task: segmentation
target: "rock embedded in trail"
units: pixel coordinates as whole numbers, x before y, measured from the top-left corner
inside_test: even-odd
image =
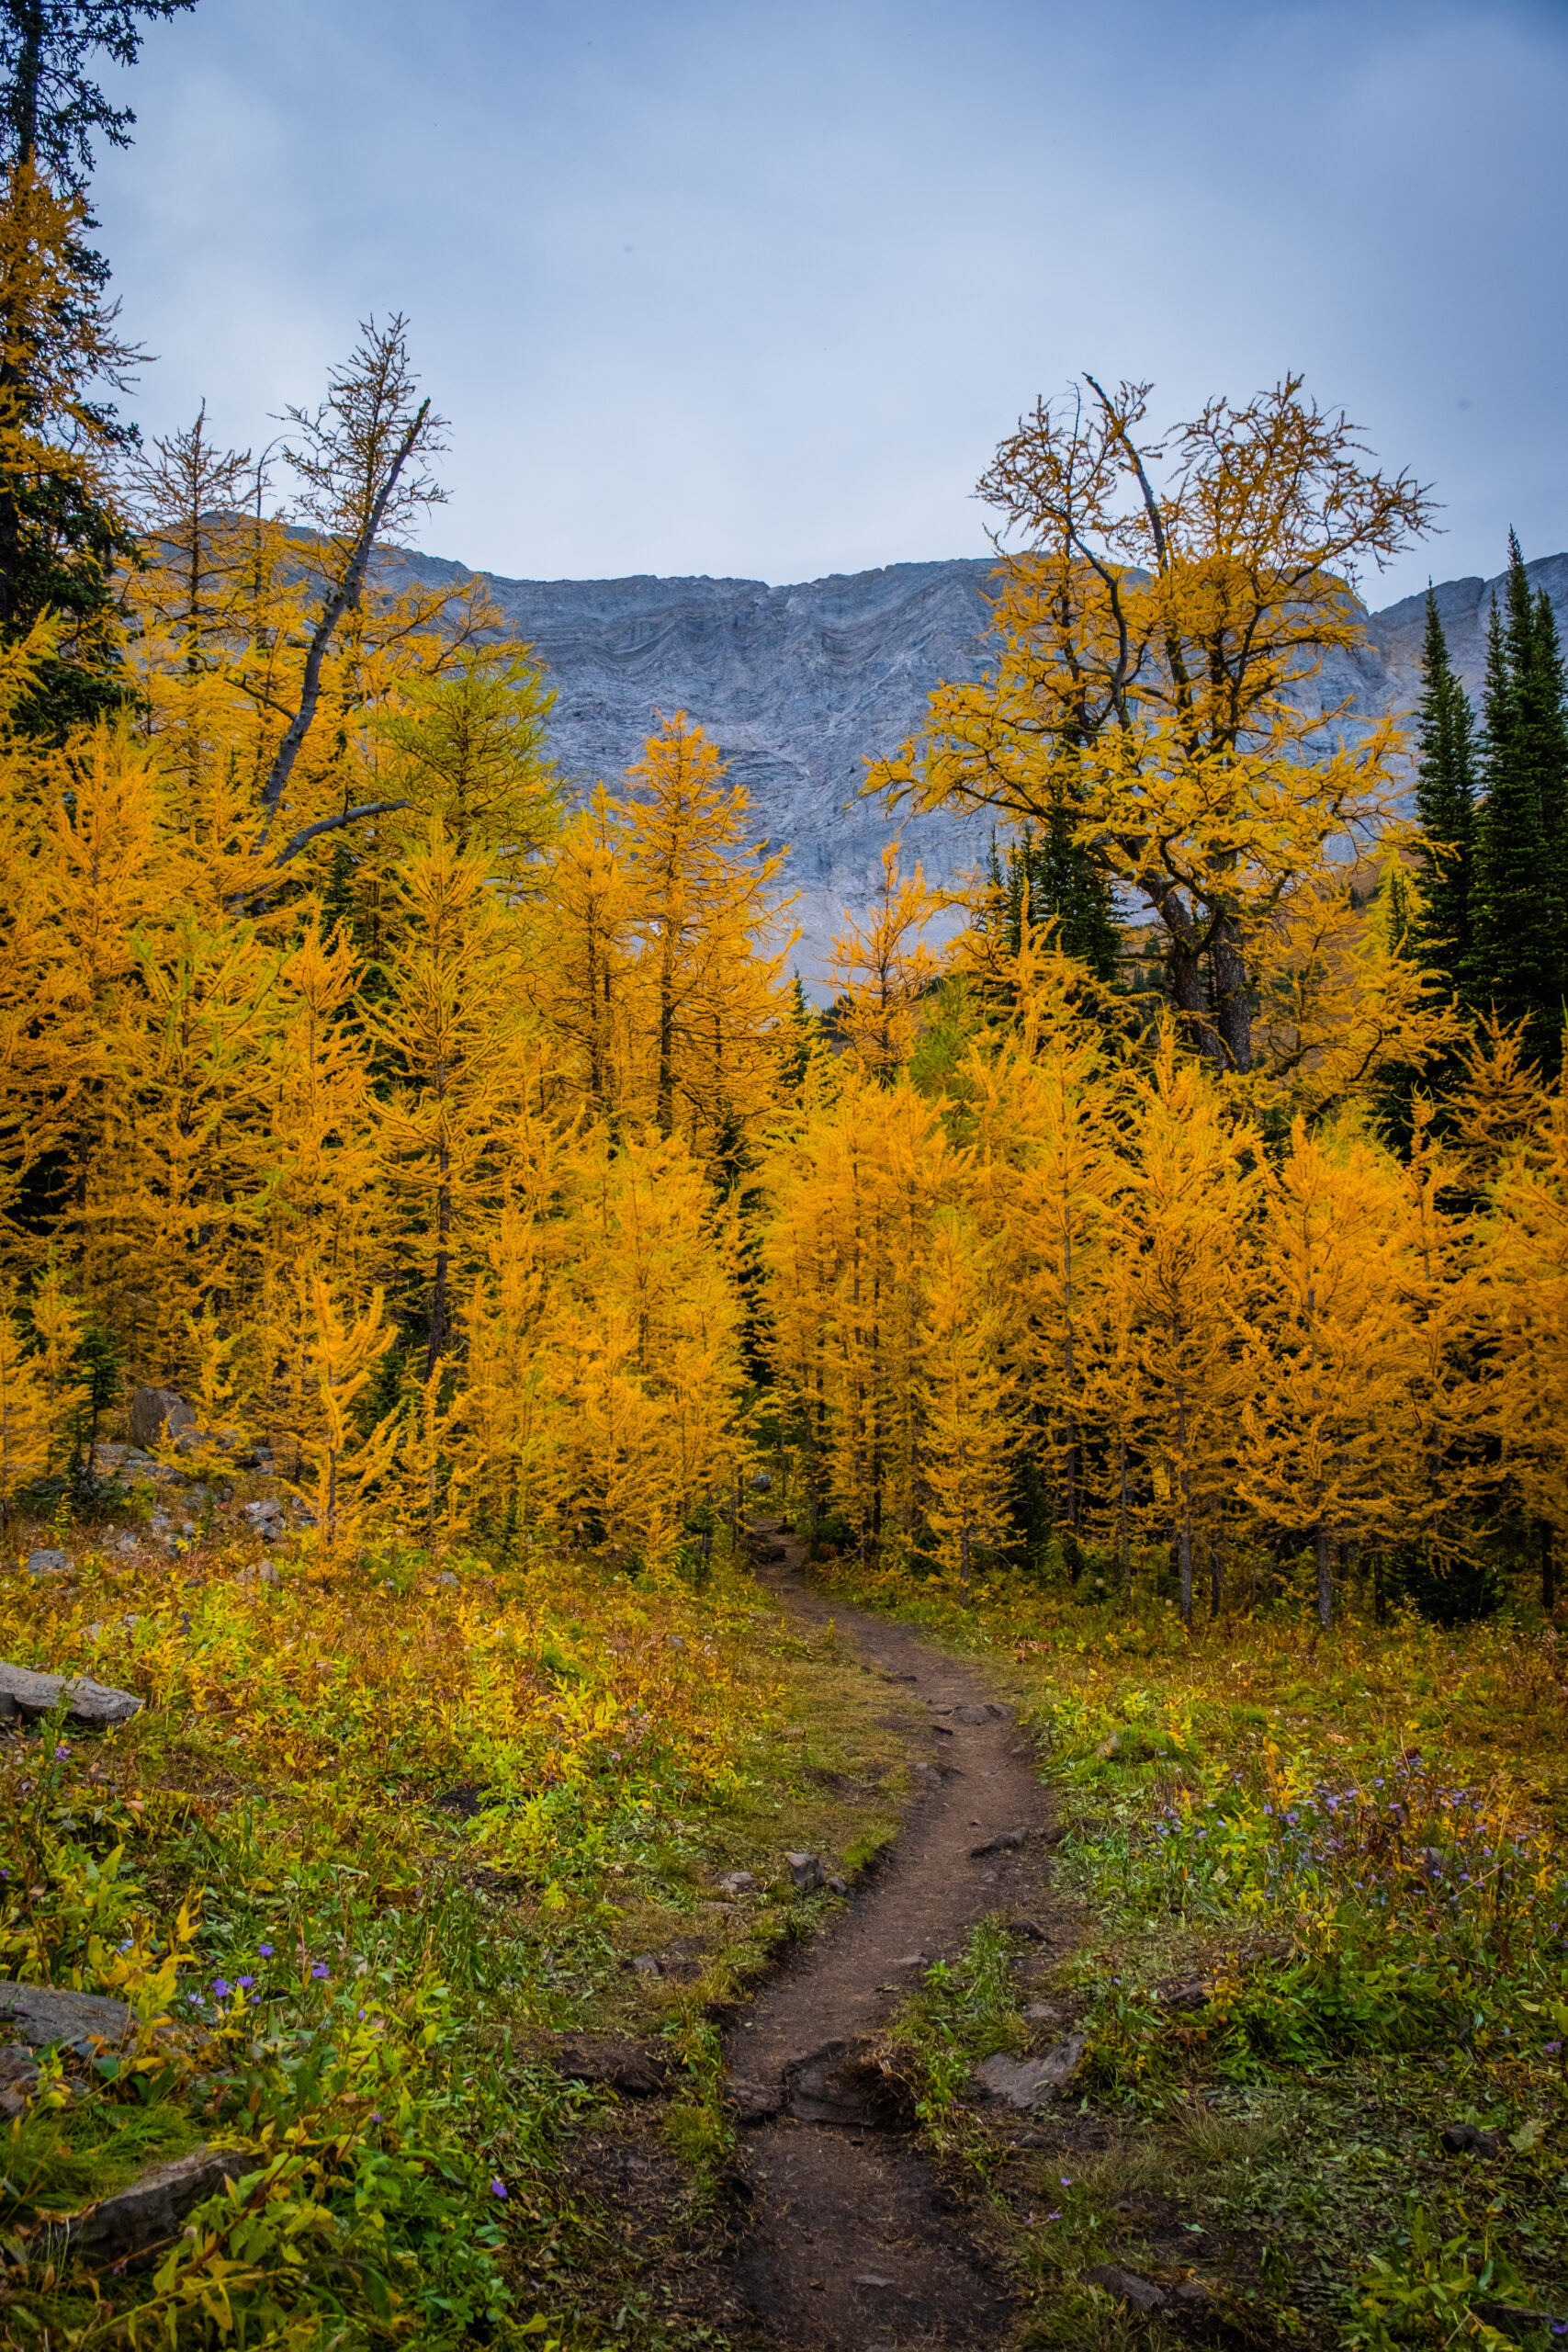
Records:
[[[800,1893],[811,1893],[820,1890],[825,1883],[826,1875],[820,1858],[814,1854],[800,1852],[786,1852],[784,1859],[794,1890]]]
[[[0,1720],[34,1720],[50,1714],[65,1700],[70,1724],[82,1728],[105,1728],[123,1723],[140,1712],[143,1702],[134,1695],[99,1683],[88,1677],[73,1677],[39,1672],[0,1661]]]
[[[1021,1827],[998,1833],[994,1838],[970,1849],[970,1859],[980,1859],[1022,1849],[1026,1841],[1027,1832]]]
[[[783,2089],[732,2076],[725,2085],[724,2100],[738,2123],[743,2126],[754,2126],[773,2120],[781,2113],[784,2103]]]

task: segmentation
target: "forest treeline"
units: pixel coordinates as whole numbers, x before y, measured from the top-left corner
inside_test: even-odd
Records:
[[[324,1556],[389,1541],[514,1558],[561,1544],[694,1572],[749,1477],[785,1456],[817,1543],[969,1582],[1005,1563],[1103,1582],[1168,1577],[1185,1616],[1309,1561],[1325,1623],[1344,1574],[1439,1593],[1529,1560],[1548,1607],[1568,1508],[1568,1145],[1559,1079],[1565,897],[1563,679],[1549,604],[1531,599],[1517,548],[1478,731],[1432,619],[1416,741],[1420,824],[1400,816],[1402,737],[1393,720],[1353,728],[1314,693],[1323,654],[1359,640],[1353,579],[1427,527],[1427,494],[1379,468],[1296,379],[1155,435],[1145,386],[1100,387],[1026,416],[981,483],[1001,531],[987,676],[935,691],[922,734],[868,778],[892,807],[991,808],[1005,840],[951,947],[927,944],[938,895],[888,854],[878,900],[837,944],[838,1005],[825,1024],[791,978],[786,874],[698,723],[671,713],[631,770],[578,803],[549,761],[549,682],[475,582],[410,586],[383,556],[436,500],[442,424],[416,382],[402,319],[369,322],[319,405],[290,410],[278,467],[219,444],[207,420],[145,446],[97,398],[129,370],[79,188],[35,143],[10,169],[0,207],[0,1504],[41,1512],[91,1502],[93,1433],[135,1385],[177,1388],[206,1429],[267,1438],[307,1495]]]

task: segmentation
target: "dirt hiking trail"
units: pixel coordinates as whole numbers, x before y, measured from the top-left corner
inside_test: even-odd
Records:
[[[772,1540],[784,1555],[757,1573],[793,1616],[835,1632],[863,1664],[899,1682],[930,1709],[931,1733],[912,1764],[919,1789],[897,1842],[863,1879],[845,1914],[771,1980],[725,2038],[731,2101],[744,2122],[739,2154],[751,2198],[728,2264],[728,2290],[766,2340],[828,2352],[942,2352],[1007,2344],[1015,2303],[1001,2248],[980,2198],[962,2201],[928,2160],[863,2050],[931,1962],[954,1957],[968,1930],[987,1914],[1029,1920],[1030,1948],[1043,1959],[1076,1938],[1053,1921],[1043,1842],[1048,1809],[1032,1748],[979,1671],[942,1653],[909,1628],[813,1591],[803,1577],[800,1544],[780,1532]]]

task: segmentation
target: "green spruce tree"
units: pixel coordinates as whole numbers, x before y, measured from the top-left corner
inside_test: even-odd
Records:
[[[1471,983],[1472,876],[1476,804],[1474,725],[1469,698],[1451,665],[1434,593],[1428,589],[1423,662],[1425,683],[1417,717],[1418,749],[1415,798],[1422,833],[1416,853],[1423,908],[1408,937],[1410,949],[1420,965],[1462,999]]]
[[[1568,731],[1564,726],[1562,665],[1550,605],[1532,599],[1517,538],[1510,532],[1506,623],[1494,600],[1489,626],[1483,762],[1486,790],[1476,819],[1472,911],[1471,1001],[1509,1023],[1522,1023],[1532,1056],[1551,1068],[1561,1055],[1564,967],[1563,876],[1563,803],[1568,774]]]
[[[1038,835],[1026,824],[1020,839],[1009,845],[1006,878],[1001,877],[1004,934],[1013,954],[1019,949],[1025,917],[1033,930],[1054,922],[1060,949],[1089,966],[1101,982],[1114,978],[1122,944],[1109,881],[1077,841],[1071,809],[1061,800],[1051,810],[1045,830]]]

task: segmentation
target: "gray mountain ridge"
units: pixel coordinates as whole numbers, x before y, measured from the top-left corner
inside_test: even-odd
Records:
[[[987,557],[907,564],[790,585],[708,577],[535,581],[479,574],[517,635],[530,640],[558,692],[551,740],[561,771],[579,797],[601,778],[615,789],[662,713],[682,709],[707,731],[750,797],[759,840],[789,853],[785,869],[803,937],[796,960],[818,978],[846,906],[862,909],[879,873],[883,844],[900,833],[907,867],[919,858],[931,882],[953,882],[985,854],[991,823],[982,817],[890,817],[880,804],[858,799],[867,757],[886,756],[919,728],[933,684],[977,679],[985,668],[986,590],[997,564]],[[1328,659],[1309,690],[1325,710],[1346,703],[1349,725],[1416,707],[1426,597],[1420,593],[1369,615],[1365,646]],[[1504,592],[1504,576],[1445,581],[1435,591],[1454,665],[1479,703],[1490,598]],[[400,573],[435,585],[469,576],[468,567],[434,557],[388,549],[382,575],[390,586]],[[1527,567],[1532,588],[1547,590],[1563,628],[1568,620],[1568,553],[1539,559]]]

